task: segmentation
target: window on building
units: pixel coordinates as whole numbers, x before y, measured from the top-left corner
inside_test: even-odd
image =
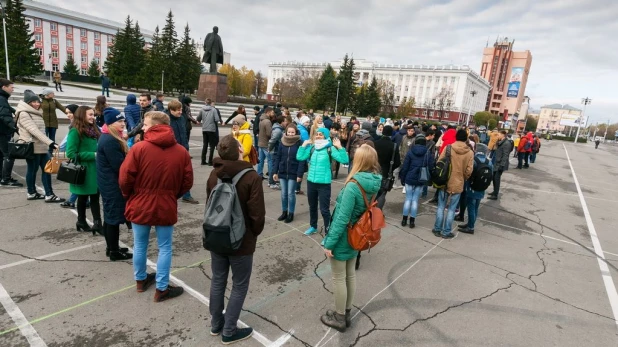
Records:
[[[87,44],[85,42],[81,42],[81,46],[80,44],[82,50],[86,50],[87,48]]]
[[[66,26],[66,33],[68,34],[72,34],[73,32],[73,27],[71,26]]]
[[[108,43],[113,43],[114,41],[114,36],[112,35],[108,35],[107,38]]]
[[[42,39],[42,35],[40,33],[36,33],[34,36],[35,41],[40,42]]]
[[[100,33],[98,32],[94,32],[94,39],[98,40],[99,38],[100,40]]]
[[[87,74],[87,69],[85,68],[81,68],[80,73],[80,75],[82,75],[86,76]]]
[[[50,30],[53,31],[57,31],[57,23],[52,23],[54,22],[50,23]]]
[[[69,39],[67,40],[66,41],[66,46],[69,47],[73,47],[73,40]]]
[[[400,100],[400,96],[397,96],[396,99],[397,102],[401,101]]]
[[[67,60],[72,60],[73,58],[73,53],[67,53]]]
[[[40,27],[42,26],[42,22],[40,18],[39,20],[38,18],[34,20],[34,26],[36,27]]]
[[[87,37],[87,30],[85,29],[80,29],[80,36],[83,37]]]
[[[88,63],[88,59],[87,56],[81,56],[81,62],[84,63]]]
[[[58,52],[57,50],[53,50],[52,53],[52,57],[54,58],[58,58]]]
[[[57,64],[52,64],[52,70],[55,71],[59,71],[59,65]]]
[[[101,49],[100,45],[95,45],[94,47],[94,51],[96,52],[100,52],[101,50]]]
[[[51,37],[51,42],[53,45],[57,45],[58,43],[58,37],[54,36]]]
[[[43,55],[43,49],[41,48],[36,49],[38,50],[38,55],[41,56]]]
[[[405,92],[408,92],[409,87],[407,85],[405,88]]]
[[[100,64],[100,58],[96,57],[95,56],[94,60],[99,66]]]
[[[434,116],[434,111],[430,111],[430,117],[433,118]]]

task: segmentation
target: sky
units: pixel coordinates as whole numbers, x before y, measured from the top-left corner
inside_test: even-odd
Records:
[[[618,2],[614,0],[435,0],[261,0],[205,0],[201,1],[175,0],[172,8],[179,36],[188,22],[193,39],[201,40],[217,25],[222,38],[224,50],[231,53],[231,63],[238,67],[243,66],[266,73],[268,62],[279,61],[327,62],[340,59],[347,53],[358,59],[364,59],[383,64],[469,65],[478,73],[481,65],[482,52],[488,41],[491,46],[498,36],[515,40],[514,51],[530,50],[533,59],[525,95],[530,98],[532,108],[539,109],[542,105],[558,103],[581,107],[581,98],[590,97],[592,102],[585,111],[591,122],[618,122]],[[139,22],[141,28],[152,30],[158,25],[162,28],[170,5],[170,1],[154,0],[139,2],[115,0],[98,1],[88,0],[46,0],[50,4],[121,22],[129,15]]]

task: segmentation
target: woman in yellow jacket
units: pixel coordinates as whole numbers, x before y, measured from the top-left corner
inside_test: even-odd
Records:
[[[249,157],[253,143],[253,137],[249,129],[250,125],[245,119],[245,115],[240,114],[232,119],[232,131],[233,137],[237,139],[242,145],[244,150],[243,160],[250,163]]]

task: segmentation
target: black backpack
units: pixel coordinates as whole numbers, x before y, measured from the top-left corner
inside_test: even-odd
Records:
[[[470,178],[470,186],[472,190],[477,191],[485,191],[489,187],[492,182],[493,173],[491,168],[488,164],[490,160],[486,158],[484,162],[481,162],[476,156],[474,159],[476,165]]]
[[[437,161],[433,170],[431,173],[431,177],[433,186],[438,189],[444,188],[447,184],[449,180],[451,173],[451,145],[449,145],[445,148],[446,153],[445,157]]]

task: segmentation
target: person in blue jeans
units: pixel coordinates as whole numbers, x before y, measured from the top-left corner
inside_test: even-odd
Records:
[[[301,182],[304,173],[306,162],[297,160],[297,154],[302,142],[301,137],[295,124],[290,124],[286,127],[284,136],[281,139],[278,150],[275,154],[273,163],[274,173],[273,179],[280,182],[281,190],[282,210],[282,214],[277,221],[285,221],[285,223],[293,222],[296,202],[296,191],[297,183]]]
[[[481,200],[484,198],[485,190],[481,191],[477,191],[473,190],[470,184],[470,180],[465,182],[466,196],[466,202],[468,215],[468,219],[467,223],[459,224],[458,227],[459,232],[470,234],[474,234],[475,223],[477,218]],[[493,172],[493,165],[492,161],[487,159],[487,155],[488,149],[486,145],[482,144],[477,144],[475,150],[474,170],[476,170],[479,163],[487,163]]]
[[[456,132],[455,142],[451,145],[448,145],[442,152],[438,160],[440,161],[447,156],[450,156],[451,173],[448,181],[445,187],[439,190],[436,218],[432,231],[435,236],[447,239],[453,238],[454,234],[451,231],[456,209],[458,206],[461,194],[464,188],[464,182],[469,179],[473,171],[474,156],[473,152],[466,143],[468,136],[466,130],[461,129]],[[448,207],[446,215],[444,210]]]
[[[172,234],[178,219],[178,199],[191,189],[193,182],[193,169],[190,156],[186,149],[175,141],[174,132],[170,126],[170,117],[163,112],[152,111],[145,114],[143,124],[144,138],[134,145],[128,153],[120,168],[119,183],[122,194],[126,201],[125,218],[132,223],[134,238],[133,266],[137,292],[145,292],[156,280],[155,303],[178,297],[184,292],[183,288],[169,284],[169,277],[172,258]],[[158,250],[157,273],[146,273],[148,247],[150,232],[153,226],[157,234]]]
[[[418,208],[418,203],[423,187],[427,187],[427,182],[429,178],[428,169],[434,166],[434,154],[430,152],[426,146],[426,137],[419,135],[416,139],[414,144],[407,153],[399,173],[399,177],[406,188],[406,197],[403,208],[403,215],[401,225],[406,227],[409,217],[409,227],[414,229]],[[426,177],[422,177],[422,170],[426,170]]]

